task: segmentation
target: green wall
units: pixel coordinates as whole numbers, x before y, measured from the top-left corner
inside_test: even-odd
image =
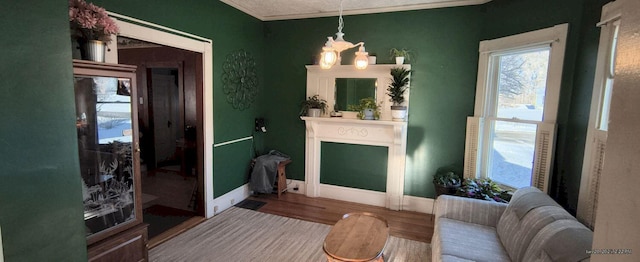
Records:
[[[264,74],[263,70],[264,64],[262,55],[263,49],[263,26],[262,22],[219,1],[200,0],[194,1],[167,0],[150,2],[144,1],[110,0],[93,1],[110,11],[207,38],[213,40],[213,89],[214,107],[213,111],[214,127],[214,144],[221,143],[253,135],[254,119],[260,110],[260,99],[250,108],[243,110],[234,109],[226,100],[226,95],[223,91],[222,74],[222,67],[228,55],[235,51],[243,49],[253,56],[257,64],[259,96],[263,93]],[[213,150],[213,158],[204,161],[214,161],[214,196],[218,197],[246,183],[246,179],[238,179],[238,171],[243,170],[247,167],[252,156],[240,152],[252,151],[251,143],[242,143],[228,146],[220,147]],[[223,162],[217,161],[219,157],[227,160]]]
[[[570,211],[574,212],[577,205],[582,162],[599,31],[595,26],[605,0],[569,0],[565,1],[543,0],[494,0],[484,5],[366,15],[344,16],[345,39],[353,42],[364,41],[368,52],[378,54],[378,63],[391,63],[386,54],[391,47],[406,48],[414,52],[416,58],[412,62],[412,86],[410,102],[408,140],[405,185],[405,194],[422,197],[435,196],[431,180],[437,168],[450,165],[463,166],[466,117],[473,114],[477,69],[479,41],[516,34],[564,23],[570,24],[564,67],[558,122],[557,148],[552,179],[551,194]],[[265,59],[278,66],[264,68],[270,77],[266,79],[264,101],[274,102],[278,107],[264,106],[265,117],[271,120],[271,127],[279,131],[267,134],[264,147],[281,149],[289,153],[294,159],[289,172],[296,179],[304,180],[304,125],[297,115],[299,104],[305,97],[306,71],[303,65],[310,64],[321,49],[327,36],[332,36],[337,30],[337,17],[265,22]],[[344,51],[352,56],[353,51]]]
[[[341,143],[323,142],[321,144],[320,183],[341,186],[384,192],[386,191],[387,173],[387,163],[388,147],[345,144]]]
[[[576,207],[599,30],[594,27],[599,17],[603,0],[495,0],[485,5],[367,15],[345,16],[346,40],[366,42],[367,51],[377,53],[379,63],[391,63],[386,54],[391,47],[411,49],[414,53],[411,103],[407,155],[406,195],[433,197],[432,176],[438,167],[463,162],[465,118],[473,113],[479,41],[546,27],[566,22],[570,24],[558,128],[558,148],[554,167],[552,194],[570,210]],[[86,261],[86,256],[80,185],[75,138],[71,59],[71,46],[68,36],[67,1],[9,1],[0,11],[0,24],[3,29],[0,70],[0,108],[3,127],[0,132],[2,162],[0,166],[0,224],[6,261]],[[212,39],[214,44],[214,142],[219,143],[252,135],[254,116],[266,117],[268,133],[257,136],[258,148],[275,149],[294,157],[287,171],[289,177],[304,180],[304,124],[297,116],[300,102],[305,99],[306,72],[304,65],[311,63],[327,38],[337,31],[337,17],[283,21],[261,22],[218,1],[199,0],[191,1],[166,0],[153,2],[114,0],[100,0],[95,3],[115,12]],[[256,57],[261,100],[250,109],[239,112],[226,103],[221,84],[222,63],[229,52],[244,48]],[[219,196],[243,184],[246,179],[246,169],[252,148],[249,141],[214,148],[214,195]]]
[[[216,170],[223,170],[214,173],[213,181],[214,189],[214,199],[248,182],[249,166],[250,161],[253,156],[253,151],[251,147],[252,140],[243,141],[214,148],[214,157],[213,161],[214,167],[221,167]],[[224,171],[224,175],[220,174]]]
[[[10,1],[4,3],[0,11],[0,26],[2,30],[0,54],[0,87],[2,91],[0,98],[0,121],[2,125],[0,133],[0,223],[5,261],[86,261],[86,245],[75,124],[75,113],[67,1]]]
[[[0,82],[3,94],[0,98],[3,127],[0,132],[1,155],[3,159],[0,163],[0,217],[5,261],[86,261],[86,249],[76,137],[71,55],[68,21],[68,1],[9,1],[0,11],[2,34]],[[259,88],[262,93],[263,74],[263,26],[262,22],[218,1],[201,0],[197,1],[100,1],[93,2],[111,11],[208,38],[213,40],[214,130],[215,144],[252,135],[253,120],[260,107],[259,102],[244,111],[235,110],[226,102],[221,83],[222,65],[227,55],[235,50],[244,49],[253,55],[258,65]],[[246,142],[214,149],[214,159],[222,159],[214,168],[215,194],[219,196],[246,183],[246,168],[251,157],[251,143]]]
[[[434,195],[431,179],[438,167],[453,164],[462,165],[463,159],[466,116],[473,114],[477,63],[478,57],[477,52],[482,14],[478,6],[352,16],[344,16],[345,39],[353,42],[364,41],[368,52],[377,54],[378,63],[389,63],[388,50],[393,47],[411,49],[416,57],[412,62],[412,86],[410,102],[407,157],[407,174],[405,178],[405,194],[417,196],[430,197]],[[276,131],[268,133],[264,147],[278,149],[291,155],[294,161],[289,167],[287,176],[304,181],[304,124],[297,115],[300,102],[304,100],[306,89],[306,70],[304,65],[312,63],[313,56],[318,55],[327,37],[335,34],[337,30],[337,17],[265,22],[265,59],[278,66],[265,67],[265,73],[270,76],[265,79],[265,100],[278,106],[264,106],[265,117],[271,121],[271,129]],[[351,56],[353,51],[344,51]],[[344,61],[352,60],[345,57]]]

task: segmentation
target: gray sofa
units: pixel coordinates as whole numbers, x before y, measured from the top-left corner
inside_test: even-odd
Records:
[[[510,203],[505,204],[475,199],[444,195],[437,198],[436,203],[434,233],[432,240],[432,261],[576,261],[588,261],[592,243],[593,233],[561,207],[547,195],[536,188],[530,187],[517,190],[514,194]]]

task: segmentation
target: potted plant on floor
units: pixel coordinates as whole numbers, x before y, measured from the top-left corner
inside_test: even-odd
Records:
[[[462,186],[457,190],[456,195],[465,197],[485,200],[504,203],[508,203],[511,198],[511,192],[507,190],[503,190],[499,185],[490,179],[465,179]]]
[[[301,103],[301,108],[302,106],[300,113],[298,114],[302,116],[305,115],[311,117],[319,117],[326,112],[327,104],[326,100],[319,98],[319,95],[316,94]]]
[[[364,120],[375,120],[379,119],[380,115],[380,105],[378,105],[375,99],[371,97],[367,97],[360,100],[359,105],[349,105],[348,108],[349,111],[358,111],[357,118]]]
[[[453,195],[457,192],[461,185],[461,176],[456,173],[455,171],[448,167],[442,167],[444,168],[439,168],[434,177],[433,181],[436,193],[436,197],[443,194]]]
[[[389,95],[391,103],[393,103],[391,107],[392,121],[404,121],[406,117],[407,106],[403,105],[405,100],[404,95],[406,91],[409,87],[409,77],[411,70],[401,67],[395,67],[391,69],[390,73],[392,77],[389,85],[387,89],[387,95]]]
[[[392,60],[395,59],[397,65],[402,65],[406,59],[406,61],[412,60],[411,59],[411,51],[406,49],[403,49],[391,48],[389,52]]]

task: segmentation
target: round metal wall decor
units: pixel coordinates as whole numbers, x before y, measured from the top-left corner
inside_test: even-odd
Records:
[[[256,64],[254,58],[247,52],[243,50],[239,50],[228,55],[223,65],[223,72],[222,76],[223,88],[224,93],[227,95],[226,100],[236,109],[243,110],[250,107],[253,103],[257,95],[257,88],[258,82],[256,70]]]

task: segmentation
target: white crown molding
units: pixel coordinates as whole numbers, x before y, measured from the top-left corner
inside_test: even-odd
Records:
[[[456,1],[437,2],[409,5],[392,6],[375,8],[370,8],[350,10],[344,10],[342,15],[355,15],[380,13],[406,11],[442,8],[475,5],[482,5],[493,0],[454,0]],[[279,15],[275,14],[271,15],[260,15],[257,10],[251,10],[244,7],[237,3],[240,0],[219,0],[222,2],[237,9],[262,21],[269,21],[286,20],[311,18],[328,17],[339,16],[339,11],[323,12],[314,12],[295,14]]]

